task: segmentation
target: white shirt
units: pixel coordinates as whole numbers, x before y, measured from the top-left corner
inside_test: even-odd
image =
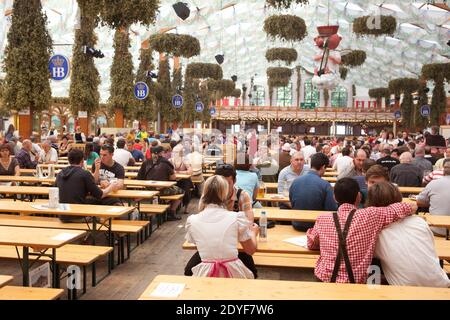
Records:
[[[333,169],[338,171],[338,176],[340,176],[343,172],[350,171],[350,169],[353,165],[353,159],[349,156],[344,156],[340,155],[342,156],[338,156],[333,165]]]
[[[128,165],[129,161],[133,158],[132,154],[128,151],[124,149],[116,148],[118,149],[115,149],[113,157],[113,160],[117,162],[124,167]]]
[[[308,145],[301,149],[303,152],[305,161],[308,163],[309,163],[309,160],[313,154],[314,155],[316,152],[316,148],[310,145]]]
[[[416,286],[431,287],[450,287],[450,281],[446,274],[439,265],[439,259],[436,254],[433,234],[426,222],[423,218],[416,216],[410,216],[391,224],[382,231],[378,238],[374,255],[381,260],[382,268],[385,276],[390,285]]]
[[[42,163],[47,163],[52,162],[56,163],[58,160],[58,155],[57,151],[53,148],[50,148],[50,149],[48,153],[45,153],[44,149],[41,150],[39,154],[39,162]]]
[[[186,162],[191,166],[194,175],[202,173],[203,157],[203,155],[196,151],[189,153],[186,157]]]
[[[40,155],[42,150],[39,146],[38,144],[34,143],[32,143],[32,151],[31,149],[30,155],[31,161],[35,161],[35,155],[39,154]]]

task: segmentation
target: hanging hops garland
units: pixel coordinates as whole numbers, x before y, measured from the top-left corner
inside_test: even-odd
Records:
[[[341,66],[340,66],[339,70],[341,77],[342,80],[346,80],[348,73],[349,69],[348,71],[348,68]]]
[[[422,76],[424,79],[431,80],[438,79],[438,78],[443,76],[445,78],[450,82],[450,63],[432,63],[434,64],[429,64],[423,65],[422,70]]]
[[[395,17],[391,16],[364,16],[355,19],[353,23],[353,32],[359,36],[373,35],[374,36],[388,35],[392,36],[396,30],[397,26],[397,22]],[[377,25],[378,21],[380,23],[378,27]]]
[[[155,22],[157,12],[160,5],[160,0],[98,0],[102,2],[102,9],[100,15],[102,20],[102,24],[112,28],[127,27],[135,23],[140,23],[144,25],[149,25]]]
[[[219,98],[227,97],[232,95],[235,88],[235,83],[231,80],[222,79],[220,80],[216,80],[210,79],[212,80],[208,80],[208,82],[207,86],[209,91],[212,91],[219,92]]]
[[[356,67],[362,65],[365,61],[367,56],[365,51],[361,50],[352,50],[352,51],[342,56],[342,63],[344,66],[351,67]]]
[[[369,90],[369,97],[373,98],[374,99],[379,99],[384,98],[389,99],[391,94],[389,88],[375,88]]]
[[[293,15],[272,15],[265,19],[264,24],[264,30],[268,36],[274,39],[278,39],[288,41],[300,41],[304,39],[307,34],[307,31],[305,21],[301,18],[297,16]]]
[[[280,60],[285,62],[289,65],[297,60],[298,55],[296,50],[292,48],[271,48],[266,51],[266,60],[270,62]]]
[[[441,113],[445,112],[446,108],[447,100],[444,83],[445,78],[449,83],[450,79],[450,63],[435,63],[433,64],[428,64],[423,66],[422,71],[422,78],[429,80],[433,80],[435,84],[432,95],[431,108],[431,123],[438,126]]]
[[[163,34],[154,34],[149,38],[150,46],[152,49],[160,53],[166,53],[174,56],[188,58],[195,56],[200,54],[200,43],[198,39],[189,35],[179,34],[174,34],[167,33]]]
[[[204,79],[209,78],[213,79],[218,80],[223,78],[223,72],[221,66],[217,64],[205,63],[191,63],[187,65],[186,70],[186,77],[188,78],[199,79]]]
[[[237,98],[240,98],[241,94],[242,94],[241,89],[237,88],[236,89],[235,88],[230,96]]]
[[[289,9],[293,2],[294,3],[304,5],[308,4],[309,2],[309,0],[266,0],[267,5],[277,9]]]
[[[395,94],[398,95],[402,93],[411,93],[419,89],[420,83],[418,79],[414,78],[399,78],[397,79],[391,80],[389,83],[389,88],[390,92]]]
[[[269,79],[287,79],[289,80],[292,75],[292,71],[290,68],[282,67],[269,67],[266,72]]]

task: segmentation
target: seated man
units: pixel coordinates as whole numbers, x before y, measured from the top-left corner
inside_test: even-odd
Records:
[[[111,183],[114,183],[113,192],[124,188],[124,184],[125,172],[124,168],[118,163],[113,160],[114,148],[112,145],[106,144],[101,147],[100,158],[96,159],[92,168],[94,178],[96,183],[103,189],[107,188]],[[108,205],[114,205],[121,204],[120,199],[114,198],[106,198],[101,200],[101,204]]]
[[[151,159],[145,161],[142,165],[138,173],[137,178],[139,180],[173,181],[176,180],[176,175],[174,170],[174,166],[166,159],[162,156],[163,148],[162,146],[156,146],[151,149]],[[171,205],[169,210],[168,219],[170,221],[180,220],[181,218],[176,215],[176,211],[180,204],[181,204],[181,200],[176,200],[171,202]],[[182,189],[176,185],[169,188],[165,188],[159,191],[161,196],[166,196],[180,194],[184,194]]]
[[[39,159],[39,154],[34,155],[34,160],[31,159],[32,147],[32,142],[27,139],[23,141],[22,149],[16,155],[16,159],[18,162],[21,169],[35,169],[38,163]]]
[[[59,198],[61,203],[86,204],[97,204],[101,203],[101,199],[105,198],[110,193],[114,190],[114,184],[110,184],[102,190],[96,184],[92,175],[87,171],[83,169],[84,163],[84,156],[83,151],[77,149],[73,149],[68,153],[69,166],[59,172],[56,178],[56,185],[59,189]],[[61,215],[59,217],[62,222],[83,222],[86,220],[81,217],[67,216]]]
[[[116,145],[117,147],[114,151],[113,160],[118,163],[123,167],[129,166],[133,166],[135,164],[135,160],[130,152],[127,150],[125,148],[126,141],[122,138],[118,140]]]
[[[335,211],[337,208],[336,202],[333,198],[333,192],[330,183],[321,178],[324,174],[329,163],[328,157],[322,153],[316,153],[311,158],[311,168],[307,174],[294,180],[289,190],[289,198],[293,209],[300,210],[314,210]],[[314,223],[295,221],[291,222],[295,229],[301,231],[305,231],[309,228],[313,227]]]
[[[320,250],[320,256],[316,264],[315,273],[316,277],[322,282],[353,283],[366,283],[368,268],[372,260],[376,242],[380,232],[389,224],[412,214],[417,211],[417,205],[413,203],[396,203],[386,207],[371,207],[364,209],[357,209],[361,200],[358,183],[354,179],[344,178],[338,181],[334,188],[334,197],[340,205],[337,213],[321,215],[317,218],[315,226],[307,231],[307,245],[310,250]]]
[[[289,189],[296,178],[306,175],[309,172],[310,168],[307,164],[306,166],[304,156],[302,151],[297,151],[299,152],[294,153],[290,160],[290,165],[281,170],[278,177],[278,193],[283,194],[286,190],[289,194]],[[291,208],[291,205],[288,203],[280,203],[280,208],[284,209]]]
[[[422,187],[423,171],[419,167],[412,163],[413,158],[410,152],[405,152],[400,155],[400,163],[392,168],[390,172],[390,180],[399,186],[406,187]]]
[[[128,141],[127,144],[127,148],[128,150],[131,154],[136,162],[141,162],[145,160],[145,157],[141,150],[136,148],[133,142],[134,141]],[[141,148],[142,150],[142,147]]]
[[[58,153],[53,147],[52,149],[51,142],[47,140],[42,143],[42,149],[39,156],[39,162],[45,164],[56,164],[58,160]]]

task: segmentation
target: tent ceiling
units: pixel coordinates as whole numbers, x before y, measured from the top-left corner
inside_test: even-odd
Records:
[[[313,38],[317,35],[316,26],[327,24],[329,14],[330,24],[340,24],[339,34],[344,38],[338,50],[351,49],[366,50],[368,58],[365,64],[350,71],[347,80],[364,87],[373,87],[386,86],[389,80],[399,77],[418,77],[423,64],[435,62],[449,62],[450,48],[446,44],[450,37],[450,12],[445,9],[419,1],[392,0],[388,1],[358,0],[310,0],[310,4],[306,6],[295,5],[291,8],[282,12],[297,15],[305,19],[309,34],[301,43],[293,43],[268,40],[263,30],[264,17],[280,12],[273,9],[265,8],[265,0],[247,0],[243,1],[231,0],[186,0],[191,10],[191,16],[184,21],[177,17],[172,7],[176,0],[162,0],[156,25],[148,28],[133,24],[131,36],[132,42],[131,53],[137,70],[140,44],[153,33],[166,29],[170,32],[187,33],[197,37],[201,43],[202,51],[200,56],[182,61],[183,65],[195,61],[215,63],[214,56],[219,53],[225,54],[225,61],[222,65],[225,79],[237,74],[239,87],[242,83],[249,84],[251,76],[255,76],[255,83],[266,84],[266,68],[271,65],[265,59],[265,52],[268,48],[280,46],[296,48],[300,56],[294,65],[300,65],[311,71],[315,65],[311,57],[319,51],[314,45]],[[78,20],[78,9],[76,0],[42,0],[49,22],[49,28],[55,44],[54,52],[71,56],[74,33],[74,27]],[[355,18],[366,15],[378,9],[383,14],[396,16],[399,25],[394,36],[357,38],[352,32],[352,22]],[[106,101],[109,95],[109,71],[113,55],[112,41],[114,32],[104,27],[99,27],[97,31],[99,38],[98,48],[105,54],[105,58],[95,60],[103,81],[100,88],[102,101]],[[52,83],[53,96],[68,96],[69,79],[64,81]],[[6,35],[9,25],[8,19],[0,19],[0,52],[2,56],[6,41]],[[12,0],[2,0],[0,6],[6,16],[12,5]]]

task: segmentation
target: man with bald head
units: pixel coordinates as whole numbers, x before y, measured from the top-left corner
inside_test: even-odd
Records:
[[[423,170],[414,164],[412,163],[413,159],[411,152],[405,152],[400,155],[400,163],[392,168],[390,172],[390,178],[391,182],[396,184],[402,187],[422,187]]]
[[[40,161],[39,159],[39,163],[48,164],[56,164],[58,160],[58,154],[56,150],[51,146],[51,141],[47,140],[41,144],[42,149],[39,155]]]
[[[22,148],[16,156],[16,160],[17,160],[21,169],[35,169],[38,163],[39,159],[39,155],[36,155],[34,161],[31,160],[31,156],[30,155],[32,148],[32,144],[30,140],[26,139],[27,140],[24,140],[22,144]]]
[[[290,165],[281,170],[278,177],[278,194],[282,194],[285,188],[289,189],[293,181],[300,176],[305,175],[310,169],[309,165],[305,165],[305,160],[304,155],[302,151],[298,151],[293,154],[290,160]]]
[[[363,164],[364,162],[367,158],[368,157],[366,152],[362,149],[359,149],[355,151],[354,155],[353,164],[340,173],[338,177],[338,180],[345,177],[352,178],[359,176],[364,176],[363,171]]]
[[[422,147],[417,147],[415,151],[415,156],[413,161],[411,162],[422,170],[422,174],[425,171],[430,171],[430,173],[433,169],[433,167],[432,163],[425,158],[425,149]]]

